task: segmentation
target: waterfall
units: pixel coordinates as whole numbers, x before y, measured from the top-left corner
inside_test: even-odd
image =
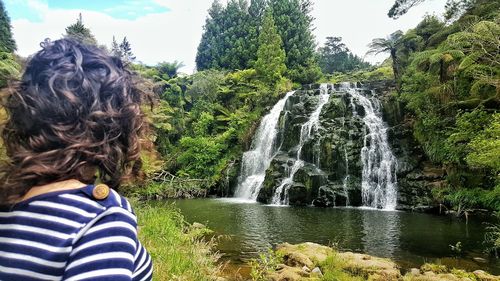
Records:
[[[242,161],[241,171],[237,187],[235,193],[235,197],[255,201],[258,195],[265,177],[265,173],[277,151],[279,151],[279,146],[276,142],[279,131],[278,124],[281,114],[289,97],[295,92],[293,91],[286,94],[285,97],[278,101],[267,115],[263,117],[252,142],[251,149],[243,154]]]
[[[345,194],[346,198],[346,206],[348,206],[350,205],[349,198],[348,187],[348,183],[350,178],[349,171],[349,163],[348,159],[347,150],[345,147],[344,149],[345,163],[346,167],[346,171],[345,176],[343,180],[343,190]]]
[[[304,166],[304,162],[301,158],[301,154],[304,144],[312,138],[314,134],[318,129],[320,120],[319,119],[322,109],[329,99],[328,88],[328,84],[321,84],[320,89],[319,101],[315,109],[309,117],[308,121],[304,123],[301,127],[300,137],[299,142],[297,149],[296,158],[291,168],[286,170],[287,177],[283,179],[280,185],[276,189],[272,199],[272,204],[277,205],[288,205],[288,190],[293,183],[293,178],[297,171]]]
[[[379,101],[373,97],[369,98],[364,95],[357,89],[348,84],[341,84],[342,89],[348,92],[351,97],[353,102],[363,107],[365,113],[362,119],[369,132],[365,134],[363,146],[361,153],[361,158],[363,166],[362,173],[362,201],[365,206],[390,210],[394,210],[397,202],[397,183],[396,174],[397,164],[396,159],[389,146],[387,134],[387,127],[382,119],[381,106]],[[358,115],[354,106],[353,107],[353,114]]]

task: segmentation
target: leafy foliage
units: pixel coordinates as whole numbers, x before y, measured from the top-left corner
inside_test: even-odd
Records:
[[[254,68],[229,73],[213,69],[198,72],[189,76],[178,76],[175,69],[182,64],[175,63],[160,63],[152,67],[137,64],[133,65],[135,70],[154,83],[154,88],[160,99],[150,116],[154,126],[154,141],[163,161],[161,170],[170,173],[179,180],[201,180],[205,188],[212,188],[218,191],[226,190],[229,185],[227,181],[228,175],[235,176],[234,164],[249,145],[253,131],[266,107],[276,102],[280,95],[290,89],[290,82],[281,78],[269,84],[268,72],[261,76]],[[145,192],[150,196],[161,196],[172,193],[167,190],[168,186],[162,184],[155,188],[148,188]]]
[[[487,233],[485,235],[485,241],[488,246],[488,251],[495,254],[494,255],[498,258],[499,257],[500,245],[500,222],[495,223],[497,224],[492,224],[488,225],[487,229]],[[496,212],[495,215],[498,221],[500,221],[500,212]]]
[[[497,173],[500,173],[500,113],[494,113],[491,117],[492,119],[478,134],[471,136],[471,140],[467,144],[469,151],[465,159],[466,161],[471,167],[478,168],[490,169]],[[478,123],[478,120],[474,121]]]
[[[276,270],[277,266],[283,262],[283,258],[282,254],[278,251],[274,251],[270,248],[267,253],[260,253],[258,259],[254,259],[250,261],[251,271],[250,275],[253,281],[263,281],[268,280],[268,273],[272,272]]]
[[[484,1],[460,1],[465,8],[462,15],[452,24],[446,26],[435,17],[427,17],[414,29],[401,36],[400,43],[396,48],[401,76],[400,98],[413,115],[413,125],[415,137],[431,160],[446,166],[448,189],[442,199],[460,213],[472,208],[484,208],[500,210],[500,173],[500,129],[498,109],[500,105],[500,26],[498,9],[500,4],[496,4],[496,16],[492,17],[492,4]]]

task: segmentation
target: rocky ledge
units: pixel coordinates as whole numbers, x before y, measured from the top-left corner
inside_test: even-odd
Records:
[[[442,265],[425,264],[420,268],[413,268],[403,275],[397,264],[389,259],[386,259],[363,254],[348,252],[339,252],[329,247],[313,243],[305,243],[294,245],[285,243],[278,246],[274,254],[280,262],[275,268],[267,271],[263,280],[284,281],[328,280],[351,281],[369,280],[374,281],[489,281],[500,280],[500,276],[495,276],[487,273],[481,270],[477,270],[473,272],[468,272],[456,269],[449,269]]]

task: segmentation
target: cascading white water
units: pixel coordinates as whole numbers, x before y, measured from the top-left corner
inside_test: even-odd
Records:
[[[363,121],[368,130],[364,138],[364,145],[361,151],[361,158],[363,166],[362,173],[362,201],[365,206],[390,210],[394,210],[397,203],[397,181],[396,176],[397,162],[388,142],[387,131],[387,127],[382,119],[381,107],[379,101],[373,97],[369,98],[365,96],[357,89],[348,84],[341,84],[342,89],[348,92],[352,98],[354,103],[362,106],[365,112]]]
[[[272,205],[288,205],[288,190],[293,183],[293,178],[296,173],[299,169],[303,167],[304,163],[301,159],[301,155],[302,149],[305,143],[311,139],[318,128],[319,124],[319,119],[322,109],[329,99],[328,86],[327,84],[321,84],[320,89],[319,101],[315,109],[309,117],[308,121],[304,123],[301,128],[299,143],[297,147],[297,151],[296,158],[292,167],[287,171],[287,177],[283,179],[280,185],[276,189],[272,199]]]
[[[259,127],[252,141],[251,149],[243,154],[242,161],[241,171],[237,187],[235,193],[235,197],[254,201],[256,200],[265,178],[265,173],[277,151],[279,151],[279,145],[276,144],[277,138],[279,132],[278,123],[282,112],[288,99],[295,92],[293,91],[286,94],[285,97],[278,101],[268,114],[263,117]]]
[[[349,163],[348,159],[347,150],[348,149],[344,148],[344,154],[345,158],[346,170],[345,176],[343,180],[343,190],[345,194],[346,198],[346,206],[348,206],[350,205],[348,189],[348,183],[350,178],[349,169]]]

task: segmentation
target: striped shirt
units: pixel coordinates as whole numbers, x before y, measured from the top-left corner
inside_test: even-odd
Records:
[[[0,210],[0,281],[21,280],[82,280],[105,281],[152,280],[152,260],[137,238],[137,221],[128,201],[112,190],[107,198],[100,200],[93,199],[92,193],[94,186],[90,185],[83,188],[53,192],[36,196],[17,204],[9,210]]]

